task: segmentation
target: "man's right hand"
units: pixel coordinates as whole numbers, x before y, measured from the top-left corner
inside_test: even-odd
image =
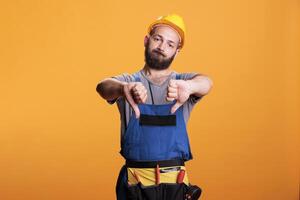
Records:
[[[123,95],[126,99],[133,109],[137,118],[139,118],[140,114],[140,112],[137,104],[140,103],[145,103],[147,99],[147,91],[143,84],[140,82],[128,82],[130,83],[125,83],[123,86]]]

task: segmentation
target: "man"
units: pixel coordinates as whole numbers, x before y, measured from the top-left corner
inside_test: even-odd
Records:
[[[131,199],[170,199],[174,200],[179,199],[198,199],[201,193],[201,189],[196,186],[194,187],[189,183],[184,163],[192,158],[188,137],[186,130],[186,124],[192,109],[197,102],[204,96],[208,94],[212,87],[212,81],[208,76],[196,73],[178,73],[170,69],[170,65],[184,45],[185,37],[185,26],[181,17],[175,14],[171,14],[159,18],[150,25],[148,29],[148,34],[144,37],[145,55],[145,64],[143,68],[134,74],[123,74],[102,80],[97,86],[97,92],[111,104],[117,103],[121,118],[121,155],[125,158],[126,163],[121,169],[118,180],[116,190],[118,200]]]

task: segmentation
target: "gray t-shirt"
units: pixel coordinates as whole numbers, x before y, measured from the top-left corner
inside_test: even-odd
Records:
[[[170,79],[176,79],[176,74],[179,74],[180,79],[186,80],[191,79],[195,76],[200,74],[198,73],[178,73],[173,71],[167,79],[160,85],[154,83],[145,75],[143,70],[138,70],[140,71],[133,73],[140,78],[140,80],[147,90],[147,99],[145,103],[152,104],[152,99],[153,98],[154,104],[169,104],[172,103],[166,100],[167,93],[167,89]],[[133,113],[134,112],[129,103],[125,99],[124,97],[120,97],[111,101],[107,100],[108,104],[113,104],[117,102],[119,113],[120,111],[121,129],[121,137],[125,132],[125,130],[128,125],[129,120]],[[190,114],[194,106],[203,97],[198,97],[194,95],[190,95],[189,99],[182,105],[183,109],[184,119],[187,125]],[[135,80],[133,74],[124,73],[119,75],[111,77],[124,82],[134,82]],[[151,97],[149,86],[151,87],[152,94],[153,94],[152,98]],[[126,127],[125,125],[126,122]]]

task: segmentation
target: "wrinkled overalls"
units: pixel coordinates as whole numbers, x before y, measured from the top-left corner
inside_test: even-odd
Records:
[[[176,103],[175,99],[171,104],[162,104],[158,105],[152,104],[137,104],[141,114],[139,119],[137,119],[134,112],[129,120],[128,126],[124,134],[121,139],[121,149],[120,153],[124,157],[126,161],[140,162],[144,161],[167,161],[180,160],[183,162],[192,159],[192,156],[187,132],[183,114],[183,106],[179,107],[174,114],[170,113],[172,106]],[[183,199],[183,193],[189,188],[184,184],[170,184],[162,183],[154,187],[145,188],[139,184],[135,186],[128,186],[127,179],[128,178],[126,165],[124,165],[120,171],[116,186],[117,200],[140,199],[150,200],[167,199],[177,200],[178,199]],[[128,191],[134,193],[140,197],[131,197]],[[140,83],[140,78],[135,73],[135,81]],[[179,75],[176,73],[176,79],[179,79]],[[168,193],[175,193],[173,194],[166,194]]]

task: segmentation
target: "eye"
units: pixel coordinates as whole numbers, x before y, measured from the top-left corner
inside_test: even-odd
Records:
[[[154,42],[155,41],[159,41],[161,39],[158,37],[153,37]]]
[[[169,44],[169,47],[173,48],[175,47],[171,44]]]

